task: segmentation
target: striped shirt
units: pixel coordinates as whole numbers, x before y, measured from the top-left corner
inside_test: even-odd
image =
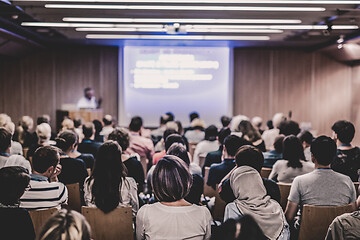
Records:
[[[49,208],[56,207],[60,209],[62,204],[66,204],[68,199],[68,192],[66,187],[63,183],[59,182],[49,182],[47,177],[35,174],[31,174],[30,189],[26,191],[23,195],[20,200],[20,207],[25,208],[28,210],[32,210]]]

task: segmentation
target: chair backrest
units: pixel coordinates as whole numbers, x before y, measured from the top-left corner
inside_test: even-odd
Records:
[[[81,199],[80,194],[79,183],[74,183],[72,184],[67,184],[66,186],[68,190],[68,204],[69,208],[78,212],[81,212]]]
[[[90,225],[92,233],[92,238],[95,240],[118,240],[122,239],[127,240],[134,240],[134,235],[132,217],[132,207],[119,207],[107,214],[104,214],[99,208],[86,207],[82,206],[82,213]]]
[[[57,212],[58,212],[58,209],[54,207],[54,208],[43,209],[39,210],[35,210],[29,211],[29,214],[32,220],[36,236],[38,236],[43,226],[51,216]],[[20,229],[19,229],[20,231],[22,230]]]
[[[359,195],[359,182],[353,182],[355,187],[356,193],[357,198]]]
[[[206,184],[208,179],[210,167],[205,167],[204,176],[204,190],[203,192],[204,196],[213,197],[214,197],[216,193],[216,189],[215,191],[211,186],[209,186]]]
[[[205,162],[205,160],[207,153],[201,153],[203,154],[199,154],[199,166],[202,168]]]
[[[189,146],[189,152],[191,156],[191,159],[193,159],[195,149],[197,145],[197,143],[191,143],[190,141]]]
[[[304,205],[303,207],[301,223],[300,229],[299,236],[298,240],[314,240],[325,239],[326,234],[329,226],[334,219],[338,216],[344,213],[352,212],[353,208],[351,204],[343,206],[316,206]]]
[[[287,199],[289,195],[291,186],[291,183],[281,183],[279,182],[278,184],[280,192],[280,204],[283,210],[285,210],[287,203]]]
[[[146,179],[148,166],[149,160],[145,157],[147,156],[141,156],[140,159],[140,161],[142,165],[144,171],[144,175]]]
[[[220,198],[218,184],[216,186],[215,203],[213,211],[213,219],[216,220],[220,220],[222,221],[224,217],[225,208],[226,206],[226,202]]]
[[[268,168],[264,167],[262,168],[260,173],[261,177],[266,178],[268,178],[272,170],[272,168]]]

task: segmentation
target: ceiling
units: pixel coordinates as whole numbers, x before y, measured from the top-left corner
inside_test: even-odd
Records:
[[[227,44],[232,46],[289,47],[294,47],[310,49],[318,49],[335,44],[341,35],[345,42],[359,36],[360,16],[360,1],[308,1],[294,0],[290,1],[282,0],[276,1],[206,0],[126,0],[57,0],[39,0],[35,1],[27,0],[18,0],[10,1],[0,0],[0,28],[10,31],[42,44],[57,42],[76,42],[92,44],[119,45],[127,42],[135,45],[137,41],[128,41],[132,39],[150,39],[152,43],[157,42],[171,43],[171,42],[195,44]],[[260,21],[272,18],[272,23]],[[257,23],[239,23],[244,20]],[[93,18],[89,19],[67,19],[63,18]],[[225,23],[236,19],[238,23]],[[294,23],[281,23],[284,19]],[[210,41],[199,41],[207,38]]]

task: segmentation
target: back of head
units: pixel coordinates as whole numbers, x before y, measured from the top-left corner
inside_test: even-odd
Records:
[[[62,130],[67,130],[74,129],[75,125],[74,127],[74,123],[73,120],[69,119],[70,118],[66,118],[62,121],[61,126],[62,126]]]
[[[211,125],[205,129],[205,140],[211,141],[215,141],[217,138],[218,134],[218,130],[216,126],[215,125]]]
[[[231,134],[231,132],[230,128],[226,127],[224,128],[222,128],[219,132],[218,136],[219,136],[218,138],[221,145],[225,144],[224,143],[225,138]]]
[[[196,112],[192,112],[189,114],[190,122],[191,122],[195,119],[200,118],[199,114]]]
[[[71,146],[72,146],[77,143],[77,136],[74,132],[69,130],[64,130],[66,131],[61,132],[55,140],[56,140],[56,146],[64,152],[67,152]]]
[[[29,116],[23,116],[20,120],[19,125],[25,130],[23,131],[28,131],[32,129],[33,127],[33,119]]]
[[[231,118],[227,116],[222,116],[220,120],[221,120],[222,125],[224,128],[229,126],[231,121]]]
[[[261,117],[257,116],[253,117],[251,121],[252,125],[258,128],[260,128],[262,124],[263,120]]]
[[[277,153],[283,153],[283,141],[285,137],[286,136],[281,134],[279,135],[275,138],[274,144],[274,148]]]
[[[40,147],[36,150],[32,159],[33,170],[39,173],[44,173],[50,167],[56,167],[56,166],[59,162],[59,151],[56,147],[50,146],[43,146],[45,147]]]
[[[84,124],[82,128],[83,128],[83,133],[85,138],[88,139],[92,137],[94,133],[94,129],[95,127],[93,123],[92,122],[88,122]]]
[[[269,129],[273,129],[274,128],[272,120],[268,120],[266,124],[268,128]]]
[[[196,118],[190,122],[192,123],[190,124],[192,128],[197,129],[203,130],[206,126],[205,122],[202,120],[198,118]]]
[[[37,125],[36,129],[36,133],[39,139],[39,142],[42,143],[43,143],[50,140],[51,136],[51,128],[49,124],[47,123],[42,123],[38,125]]]
[[[185,146],[183,144],[179,143],[173,143],[170,147],[167,152],[167,155],[171,155],[179,157],[181,159],[189,166],[190,164],[189,154],[188,153]]]
[[[241,146],[247,145],[251,145],[252,144],[248,141],[235,135],[229,135],[229,136],[225,138],[224,143],[225,148],[228,155],[234,157],[237,152]]]
[[[179,143],[184,145],[185,147],[186,145],[186,144],[182,136],[178,134],[174,133],[175,134],[172,134],[165,138],[165,150],[168,151],[171,145],[175,143]]]
[[[281,122],[278,128],[280,129],[280,134],[282,134],[286,136],[293,135],[297,136],[298,135],[300,131],[299,124],[297,122],[290,120],[285,121]]]
[[[0,204],[5,205],[13,206],[19,203],[19,200],[28,186],[30,179],[28,172],[25,168],[18,166],[14,166],[10,167],[5,167],[0,169]]]
[[[187,196],[190,190],[192,183],[192,176],[189,172],[188,167],[184,161],[179,158],[175,156],[170,155],[166,155],[157,163],[152,176],[152,184],[155,196],[158,201],[162,202],[174,202],[182,199]]]
[[[292,135],[285,137],[283,141],[283,159],[288,160],[288,166],[290,167],[297,168],[301,168],[302,166],[302,162],[301,164],[300,160],[305,160],[304,151],[302,145],[300,141],[296,136]]]
[[[264,163],[264,159],[263,155],[261,151],[255,147],[249,145],[245,145],[240,148],[237,152],[235,156],[236,165],[239,167],[240,166],[249,166],[255,169],[260,173],[262,167]]]
[[[45,123],[49,124],[50,122],[49,116],[47,115],[43,115],[37,118],[37,125],[39,125],[43,123]]]
[[[303,132],[299,133],[297,137],[298,137],[301,143],[305,142],[306,143],[310,145],[311,145],[311,144],[313,140],[313,134],[312,136],[311,132],[307,131],[301,131]]]
[[[286,116],[282,113],[277,113],[273,116],[272,123],[274,128],[279,128],[281,122],[286,120]]]
[[[239,124],[238,128],[241,133],[243,133],[243,136],[247,136],[250,142],[254,142],[260,139],[261,137],[261,136],[258,130],[254,128],[250,121],[246,120],[242,120]]]
[[[318,163],[319,164],[325,166],[329,165],[332,161],[336,154],[337,148],[335,141],[333,140],[329,137],[323,135],[318,137],[312,142],[310,150],[314,157]]]
[[[101,145],[98,151],[93,172],[88,181],[93,181],[92,190],[91,188],[92,196],[92,202],[94,202],[98,208],[102,210],[104,213],[108,213],[116,208],[122,200],[119,190],[123,181],[126,176],[126,168],[123,163],[121,159],[121,155],[122,153],[121,148],[117,142],[110,140]]]
[[[107,116],[106,114],[103,118],[103,122],[105,126],[109,126],[112,125],[113,121],[112,116],[107,114]]]
[[[11,146],[11,140],[12,136],[10,132],[6,129],[2,127],[0,129],[0,152],[3,153]]]
[[[342,120],[335,122],[331,129],[337,134],[337,139],[342,143],[346,144],[350,144],[354,137],[355,133],[355,129],[354,125],[350,122],[345,120]]]
[[[135,132],[139,132],[143,124],[142,118],[138,116],[132,118],[130,123],[129,126],[129,130]]]
[[[80,118],[75,119],[73,120],[74,124],[75,129],[76,128],[79,128],[82,124],[82,119]]]
[[[8,114],[2,113],[0,115],[0,127],[3,127],[7,124],[5,123],[11,122],[11,120],[10,116],[6,115]]]
[[[164,131],[163,136],[164,142],[168,136],[172,134],[178,134],[177,130],[173,128],[168,128]]]
[[[4,127],[13,135],[14,135],[15,129],[15,124],[14,123],[10,121],[11,122],[7,122],[3,127]]]
[[[163,125],[167,123],[167,122],[171,120],[168,119],[170,119],[169,115],[165,114],[163,114],[162,116],[161,114],[160,120],[160,124]]]
[[[241,121],[245,120],[249,120],[249,118],[247,116],[243,115],[236,115],[238,116],[234,116],[231,121],[231,130],[234,131],[239,132],[239,125]]]
[[[102,130],[103,127],[102,122],[96,119],[91,122],[94,124],[95,134],[99,134]]]
[[[38,238],[40,240],[59,240],[91,240],[90,236],[91,230],[89,225],[84,216],[79,213],[75,211],[65,209],[61,209],[61,210],[51,217],[45,224],[42,229]]]
[[[129,145],[130,138],[128,130],[124,128],[115,128],[108,136],[108,140],[112,140],[117,142],[120,146],[123,152],[124,151],[129,147]]]
[[[175,119],[175,117],[173,113],[172,112],[168,112],[164,114],[168,115],[166,116],[170,116],[169,117],[168,121],[174,121]]]
[[[178,124],[177,123],[173,121],[170,121],[166,123],[166,129],[173,129],[177,132],[179,132],[178,129],[179,131]]]

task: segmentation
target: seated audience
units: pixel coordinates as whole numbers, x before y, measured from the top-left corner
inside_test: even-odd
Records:
[[[30,177],[25,168],[21,167],[5,167],[0,169],[0,239],[25,240],[35,240],[35,234],[33,224],[29,214],[26,209],[19,207],[19,200],[28,186],[29,185]]]
[[[186,149],[184,145],[180,143],[173,143],[169,149],[168,148],[167,154],[179,157],[182,160],[189,166],[189,170],[192,175],[193,181],[189,193],[184,199],[190,203],[199,205],[201,196],[203,194],[204,184],[204,180],[202,176],[196,173],[192,173],[190,167],[190,161],[189,154]]]
[[[120,146],[122,150],[122,152],[121,159],[127,170],[127,177],[133,177],[136,182],[138,186],[138,192],[143,192],[144,188],[145,178],[143,168],[141,162],[136,158],[138,157],[130,155],[125,152],[129,145],[129,141],[130,137],[128,131],[124,128],[115,128],[108,136],[108,140],[112,140],[117,142]]]
[[[196,119],[200,119],[200,115],[196,112],[195,111],[190,113],[189,112],[189,116],[190,126],[185,128],[184,131],[186,133],[188,131],[194,130],[192,125],[190,124]],[[205,127],[204,125],[203,130]]]
[[[154,146],[151,140],[142,136],[141,136],[140,132],[142,127],[142,119],[139,117],[133,117],[129,125],[130,137],[130,144],[126,151],[129,154],[133,154],[137,153],[140,157],[145,158],[151,163],[153,155],[154,155]]]
[[[62,122],[61,124],[61,128],[59,132],[65,131],[68,130],[73,130],[75,129],[75,125],[73,120],[69,118],[66,117]]]
[[[224,139],[231,134],[231,130],[227,127],[228,128],[222,128],[219,132],[218,136],[218,140],[220,144],[218,150],[210,152],[206,155],[203,167],[202,168],[202,173],[204,177],[205,171],[205,167],[209,167],[214,163],[221,163],[222,160],[221,159],[223,153]]]
[[[167,155],[158,162],[155,168],[152,180],[155,196],[159,202],[149,205],[144,205],[139,211],[136,220],[136,236],[138,240],[145,239],[210,239],[211,233],[211,222],[212,218],[208,208],[191,204],[184,199],[189,192],[192,182],[192,177],[184,161],[175,156]]]
[[[251,143],[247,141],[246,140],[234,135],[229,135],[231,136],[226,137],[224,141],[223,157],[223,161],[221,163],[217,164],[212,164],[209,171],[208,179],[206,184],[216,189],[216,184],[219,184],[224,177],[235,167],[235,155],[239,148],[244,145],[251,145]]]
[[[100,131],[100,135],[104,136],[104,140],[107,140],[108,135],[114,130],[113,124],[113,120],[111,115],[105,115],[103,119],[104,128],[103,126],[101,133]]]
[[[19,155],[10,155],[11,142],[11,138],[12,136],[10,132],[4,128],[1,127],[0,130],[0,168],[11,166],[21,166],[25,168],[31,173],[31,167],[30,162],[26,160],[23,156]]]
[[[350,213],[345,213],[335,218],[330,225],[326,236],[325,240],[341,240],[360,239],[360,212],[358,209],[357,211]]]
[[[280,133],[279,126],[280,128],[280,123],[285,120],[286,120],[286,116],[282,113],[277,113],[273,116],[272,121],[272,128],[269,127],[269,129],[264,131],[262,135],[262,139],[264,139],[265,145],[267,150],[273,150],[273,146],[275,139]]]
[[[0,127],[3,127],[8,130],[11,134],[13,136],[15,132],[15,125],[11,120],[11,119],[7,114],[1,113],[0,116]],[[12,155],[23,155],[23,150],[22,146],[19,142],[11,140],[11,144],[10,153]]]
[[[204,165],[200,163],[200,155],[205,153],[205,157],[207,153],[210,152],[217,150],[219,147],[219,142],[217,139],[218,135],[218,131],[216,127],[217,126],[212,125],[205,129],[205,139],[197,144],[196,148],[195,149],[193,158],[193,162],[201,167]]]
[[[72,210],[62,209],[57,213],[47,220],[40,233],[38,240],[82,240],[91,240],[91,229],[89,225],[84,216],[77,212]]]
[[[156,144],[155,148],[155,152],[156,152],[153,156],[153,164],[156,164],[162,157],[166,155],[165,145],[165,141],[168,136],[175,133],[177,134],[178,133],[177,128],[178,128],[175,122],[169,122],[167,123],[172,123],[176,125],[171,127],[165,130],[162,139]]]
[[[335,171],[346,175],[350,177],[353,182],[357,182],[359,177],[359,173],[358,172],[360,168],[360,148],[356,147],[351,144],[355,134],[355,130],[354,125],[350,122],[343,120],[336,122],[332,127],[334,139],[337,144],[337,151],[336,155],[331,164],[331,168]]]
[[[185,136],[189,143],[198,143],[203,140],[204,140],[205,136],[204,130],[205,128],[205,122],[202,120],[198,118],[196,118],[192,120],[190,125],[191,127],[186,131],[185,132],[184,136]]]
[[[81,190],[85,179],[88,175],[84,161],[81,159],[75,158],[71,158],[69,155],[75,148],[77,141],[77,135],[73,131],[67,130],[60,133],[56,140],[56,146],[61,150],[60,155],[60,163],[62,167],[61,172],[58,177],[61,182],[65,184],[79,183],[80,190]]]
[[[84,137],[83,132],[83,130],[82,125],[83,127],[82,121],[84,121],[80,118],[78,118],[73,120],[74,124],[74,131],[77,135],[78,137],[78,141],[81,142],[82,142],[82,141]]]
[[[92,175],[86,179],[84,185],[84,197],[86,206],[97,207],[105,213],[110,212],[119,206],[132,206],[133,217],[135,217],[139,207],[137,192],[137,186],[135,180],[132,178],[126,177],[126,168],[121,159],[122,153],[120,145],[116,141],[109,140],[100,146]]]
[[[263,152],[266,152],[265,144],[261,137],[261,135],[258,130],[254,128],[250,121],[246,120],[242,120],[244,121],[241,121],[238,127],[239,131],[242,133],[242,137],[248,141],[252,143],[252,145],[258,148]]]
[[[261,136],[264,131],[264,130],[261,129],[262,123],[263,123],[263,119],[261,117],[257,116],[255,118],[254,116],[251,120],[252,125],[254,126],[257,131],[258,129],[258,131],[260,134]]]
[[[304,161],[305,158],[303,148],[301,144],[299,139],[293,135],[291,135],[284,138],[283,143],[283,160],[279,160],[274,164],[271,172],[268,178],[278,182],[288,183],[292,182],[296,176],[299,176],[313,171],[315,166],[312,162],[308,162]]]
[[[104,142],[104,136],[100,134],[103,128],[102,122],[96,119],[91,122],[94,124],[95,133],[94,134],[94,141],[102,143]]]
[[[75,132],[74,132],[76,136],[76,142],[73,150],[72,151],[68,153],[68,156],[72,158],[77,158],[83,160],[85,164],[87,169],[91,169],[92,171],[94,164],[95,160],[94,156],[90,153],[80,153],[78,150],[79,140],[79,135]]]
[[[151,132],[151,138],[155,146],[163,137],[164,131],[167,129],[166,124],[167,122],[175,120],[171,117],[171,116],[167,114],[162,114],[160,118],[160,124],[159,128],[155,129],[152,131]]]
[[[22,146],[23,148],[27,148],[31,146],[33,144],[37,142],[36,139],[34,139],[32,134],[30,132],[34,125],[33,120],[30,116],[23,116],[20,120],[18,125],[13,136],[13,140],[19,142]]]
[[[297,136],[300,132],[301,131],[298,123],[294,121],[290,120],[286,120],[281,122],[279,127],[280,131],[279,133],[284,135],[286,136],[293,135]]]
[[[308,131],[303,131],[297,136],[302,144],[304,150],[305,160],[307,161],[311,161],[311,156],[310,147],[313,140],[314,139],[312,134]]]
[[[222,124],[222,127],[225,128],[229,128],[229,126],[231,122],[231,118],[227,116],[223,115],[220,120]]]
[[[62,204],[67,204],[68,194],[67,189],[63,183],[57,181],[57,177],[61,170],[61,166],[59,166],[59,162],[60,158],[57,148],[50,146],[44,146],[37,149],[34,154],[32,161],[33,161],[33,172],[30,176],[30,187],[22,196],[20,200],[20,206],[29,210],[33,210],[40,209],[56,207],[60,209]]]
[[[93,123],[89,122],[83,125],[83,130],[84,138],[82,142],[78,145],[78,151],[81,153],[85,153],[92,154],[96,159],[96,154],[101,144],[101,142],[95,141],[95,127]]]
[[[37,148],[41,147],[42,146],[46,146],[50,145],[51,132],[51,128],[49,124],[45,123],[40,123],[42,124],[37,125],[36,130],[36,134],[38,141],[36,144],[31,145],[27,153],[27,156],[25,156],[29,159],[32,158],[33,155]]]
[[[256,221],[266,237],[270,239],[290,239],[290,231],[281,207],[278,202],[275,201],[268,196],[260,175],[257,169],[262,165],[263,160],[263,156],[261,152],[252,146],[244,146],[236,153],[236,157],[242,160],[239,164],[240,166],[233,171],[230,176],[230,184],[236,198],[235,201],[226,205],[224,217],[224,222],[228,219],[236,219],[243,215],[250,215]],[[256,169],[250,166],[251,165],[257,165]]]
[[[264,167],[272,168],[274,164],[275,164],[277,160],[283,159],[283,140],[285,137],[283,134],[279,135],[275,138],[274,146],[274,150],[271,150],[263,153],[264,157]]]
[[[320,136],[313,141],[311,145],[312,160],[315,165],[315,170],[309,173],[295,178],[292,184],[285,213],[288,221],[293,225],[295,229],[299,229],[300,223],[300,217],[295,218],[298,211],[299,206],[301,211],[303,205],[328,206],[340,206],[350,204],[352,204],[355,210],[356,193],[354,185],[350,178],[348,176],[335,172],[330,168],[330,164],[336,153],[336,143],[331,138],[324,136]]]

